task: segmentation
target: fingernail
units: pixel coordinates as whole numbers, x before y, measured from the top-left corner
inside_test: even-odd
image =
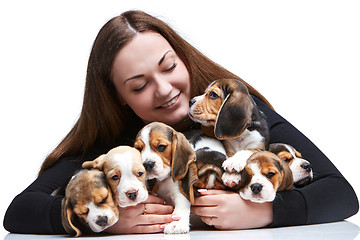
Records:
[[[179,220],[182,218],[178,215],[173,215],[170,217],[174,220]]]
[[[159,226],[161,227],[159,228],[163,229],[168,225],[166,224],[164,224]]]
[[[198,189],[197,191],[201,193],[202,192],[207,192],[209,190],[205,189]]]

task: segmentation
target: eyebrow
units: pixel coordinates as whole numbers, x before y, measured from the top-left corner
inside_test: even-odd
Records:
[[[124,83],[124,85],[126,81],[127,83],[127,81],[139,78],[144,77],[144,74],[138,74],[140,75],[136,75],[125,80]],[[165,59],[166,55],[173,50],[168,50],[161,58],[158,63],[159,67]]]

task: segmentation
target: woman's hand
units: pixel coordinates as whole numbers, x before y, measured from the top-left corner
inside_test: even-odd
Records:
[[[179,216],[172,216],[171,214],[174,208],[172,206],[164,204],[164,200],[158,197],[153,194],[149,194],[148,199],[143,203],[137,204],[139,205],[123,208],[119,208],[119,221],[105,231],[112,234],[131,233],[153,233],[162,232],[167,224],[175,220],[179,220]]]
[[[242,199],[239,194],[229,191],[200,189],[199,192],[202,196],[195,199],[195,203],[192,207],[192,213],[198,215],[203,222],[218,229],[228,230],[256,228],[267,226],[269,224],[273,222],[273,215],[272,204],[271,202],[263,203],[256,203]]]

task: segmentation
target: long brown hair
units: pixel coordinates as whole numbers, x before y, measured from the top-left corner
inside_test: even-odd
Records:
[[[270,103],[256,90],[247,83],[237,76],[214,62],[201,53],[182,38],[170,27],[164,22],[141,11],[127,11],[118,16],[113,18],[104,25],[99,32],[95,40],[89,57],[85,87],[82,110],[78,120],[72,129],[53,151],[46,158],[41,167],[39,174],[43,173],[47,169],[57,162],[61,158],[75,154],[83,154],[97,141],[110,143],[121,134],[125,125],[130,121],[130,113],[129,109],[122,105],[118,98],[116,90],[111,79],[111,71],[113,60],[120,49],[133,38],[136,33],[147,31],[154,31],[159,33],[168,41],[184,64],[189,72],[191,81],[191,94],[194,96],[202,93],[209,83],[216,79],[225,78],[233,78],[238,79],[245,83],[251,93],[263,101],[271,107]]]

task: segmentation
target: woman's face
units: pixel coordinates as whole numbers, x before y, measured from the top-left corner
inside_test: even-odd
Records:
[[[179,122],[187,116],[190,97],[190,79],[189,74],[185,66],[166,39],[156,32],[147,32],[139,33],[119,51],[115,57],[111,73],[113,81],[122,102],[129,105],[136,114],[145,122],[159,121],[169,125],[173,125]]]

